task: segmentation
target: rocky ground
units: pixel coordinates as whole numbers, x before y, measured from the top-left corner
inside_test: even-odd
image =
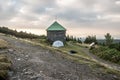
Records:
[[[9,72],[9,76],[10,80],[120,80],[119,76],[109,74],[107,75],[97,75],[89,65],[85,64],[78,63],[72,60],[66,59],[62,53],[58,52],[54,52],[47,49],[41,48],[43,47],[33,45],[29,43],[22,41],[18,39],[13,38],[0,35],[0,39],[1,38],[5,40],[10,44],[9,49],[4,50],[0,50],[0,53],[4,53],[8,55],[11,59],[13,64],[12,66],[12,70]]]

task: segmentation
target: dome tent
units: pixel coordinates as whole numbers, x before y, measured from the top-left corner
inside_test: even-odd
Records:
[[[60,47],[64,46],[63,42],[59,40],[55,41],[54,41],[52,45],[54,47]]]

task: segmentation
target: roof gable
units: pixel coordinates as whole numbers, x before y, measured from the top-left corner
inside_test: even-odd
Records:
[[[47,31],[51,31],[60,30],[67,30],[65,28],[56,21],[51,25],[49,25],[51,26],[47,28]]]

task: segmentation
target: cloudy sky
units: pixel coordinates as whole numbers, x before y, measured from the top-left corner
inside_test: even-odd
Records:
[[[80,37],[84,37],[88,35],[96,35],[98,39],[99,38],[104,38],[104,34],[109,33],[115,38],[119,38],[120,40],[120,0],[0,0],[0,26],[6,26],[12,29],[17,29],[18,31],[23,30],[23,31],[28,30],[26,31],[31,32],[37,34],[46,34],[46,33],[45,29],[49,26],[56,20],[67,29],[67,34],[68,34]]]

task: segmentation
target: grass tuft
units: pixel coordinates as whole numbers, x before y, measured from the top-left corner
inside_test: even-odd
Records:
[[[4,49],[8,47],[8,44],[5,40],[1,39],[0,40],[0,49]]]
[[[8,75],[8,70],[10,70],[12,64],[11,63],[11,62],[6,55],[1,54],[0,57],[0,80],[6,80],[6,79]]]
[[[6,80],[6,79],[8,72],[7,70],[0,70],[0,80]]]

